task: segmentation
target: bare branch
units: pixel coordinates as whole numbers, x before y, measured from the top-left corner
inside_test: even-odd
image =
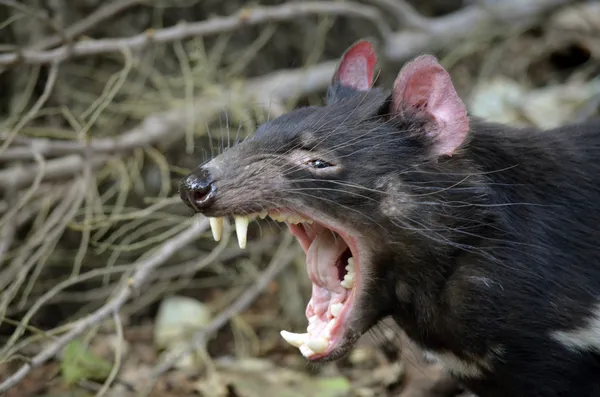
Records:
[[[43,50],[60,44],[65,40],[71,40],[83,34],[97,25],[109,19],[131,7],[139,4],[143,4],[144,0],[116,0],[102,6],[86,17],[78,21],[69,27],[65,29],[63,34],[50,36],[32,45],[27,49]]]
[[[429,31],[430,19],[419,14],[410,4],[403,0],[369,0],[369,2],[386,9],[391,13],[401,28],[416,29],[416,30]]]
[[[53,63],[48,74],[45,84],[44,89],[42,93],[36,102],[23,118],[21,118],[17,124],[7,136],[4,140],[0,149],[0,153],[5,150],[9,146],[13,139],[18,133],[28,122],[32,120],[49,98],[55,86],[58,77],[59,67],[59,63]],[[40,155],[39,153],[35,153],[35,155]]]
[[[16,231],[16,223],[14,219],[8,221],[4,226],[0,228],[0,267],[2,267],[3,262],[5,254],[8,252],[13,243],[14,238]],[[13,207],[17,203],[16,196],[16,192],[13,188],[6,193],[7,199],[7,203],[9,207]]]
[[[109,158],[100,154],[121,152],[167,140],[176,139],[185,132],[185,126],[197,119],[208,119],[228,106],[232,98],[255,98],[261,101],[270,101],[281,103],[295,97],[309,94],[327,88],[338,61],[328,61],[306,69],[294,69],[280,71],[247,81],[240,93],[223,87],[219,96],[210,96],[197,99],[192,109],[188,106],[149,116],[140,125],[116,138],[92,139],[89,144],[95,155],[94,160],[97,167]],[[505,0],[500,8],[473,6],[440,18],[432,19],[427,32],[402,32],[388,36],[382,47],[382,56],[389,61],[400,62],[405,61],[417,54],[436,50],[450,42],[458,42],[482,27],[489,27],[493,20],[513,24],[517,21],[528,21],[532,22],[542,14],[562,4],[568,3],[570,0],[531,0],[525,3],[520,0]],[[86,145],[82,142],[60,142],[39,139],[30,141],[40,155],[58,155],[84,152]],[[83,164],[81,158],[76,155],[62,159],[52,160],[46,163],[46,178],[63,177],[81,172]],[[5,189],[11,182],[23,187],[35,178],[36,166],[25,168],[10,168],[0,172],[0,191]],[[16,147],[0,153],[0,161],[33,158],[31,149],[24,147]],[[308,6],[313,3],[301,3]]]
[[[113,299],[96,311],[73,324],[71,330],[58,338],[13,374],[0,384],[0,393],[3,393],[19,382],[33,369],[43,364],[57,354],[72,340],[92,326],[98,323],[119,310],[119,309],[146,281],[151,272],[163,263],[179,250],[200,236],[208,228],[208,219],[202,219],[199,223],[196,217],[191,226],[180,234],[163,243],[154,254],[136,265],[136,269],[133,275],[127,281]]]
[[[123,357],[124,343],[125,343],[123,326],[117,309],[112,314],[114,324],[117,338],[117,342],[115,350],[115,354],[114,363],[108,376],[102,386],[95,395],[95,397],[100,397],[105,395],[117,377],[122,365]]]
[[[62,202],[53,210],[44,226],[36,230],[28,243],[19,247],[19,253],[11,263],[11,265],[6,267],[2,272],[2,277],[0,280],[0,319],[3,319],[10,303],[21,286],[25,281],[27,275],[34,266],[39,265],[41,259],[47,251],[51,249],[65,229],[80,207],[85,195],[84,186],[84,181],[80,179],[71,185],[70,189]],[[10,344],[6,343],[0,351]]]
[[[38,10],[20,2],[12,0],[0,0],[0,4],[14,9],[21,13],[29,16],[36,19],[38,21],[47,25],[55,31],[60,32],[60,30],[53,22],[45,13]]]
[[[91,139],[88,143],[84,142],[57,141],[46,139],[32,139],[28,141],[28,146],[13,148],[4,152],[0,152],[0,161],[28,160],[33,158],[33,150],[43,156],[59,156],[69,154],[83,154],[88,146],[94,154],[115,153],[126,151],[153,144],[171,136],[175,131],[183,129],[189,121],[185,114],[194,114],[198,117],[203,116],[207,117],[224,109],[229,101],[223,99],[229,95],[223,93],[222,98],[207,97],[199,101],[199,105],[195,108],[186,107],[155,114],[149,116],[138,126],[114,138]],[[4,172],[0,171],[0,189],[4,181],[2,176]],[[4,139],[5,134],[1,134],[0,138]],[[21,139],[21,143],[26,142]]]
[[[43,166],[39,165],[34,165],[26,167],[20,166],[13,167],[0,171],[0,191],[10,187],[15,188],[20,188],[30,185],[36,178],[40,172],[44,172],[43,180],[49,180],[72,176],[82,171],[85,164],[83,157],[79,155],[71,155],[46,162]],[[91,159],[93,170],[105,164],[109,157],[107,156],[96,156]]]
[[[258,254],[264,254],[270,251],[280,238],[273,236],[266,236],[255,242],[244,249],[233,247],[228,247],[218,252],[215,256],[216,249],[212,251],[200,260],[195,259],[168,266],[151,273],[148,277],[147,282],[164,282],[179,278],[185,278],[202,269],[210,263],[220,262],[226,263],[242,256],[252,257]],[[70,291],[59,293],[51,290],[45,293],[35,304],[37,307],[41,307],[40,302],[46,303],[51,302],[55,303],[62,302],[84,302],[101,299],[105,299],[114,292],[112,286],[100,287],[83,291]],[[60,283],[52,289],[58,289],[62,290],[81,281],[90,279],[104,274],[107,272],[92,270],[78,277],[77,281]],[[129,265],[114,267],[110,270],[110,273],[119,273],[128,271]],[[13,347],[10,352],[4,355],[9,356],[19,349]],[[10,316],[15,314],[9,311],[6,315]]]
[[[251,26],[268,22],[282,22],[308,15],[344,15],[364,18],[372,22],[382,37],[392,33],[376,8],[359,4],[324,1],[316,2],[290,3],[277,6],[263,7],[242,10],[235,15],[231,16],[214,18],[209,20],[190,24],[184,23],[171,27],[154,31],[150,30],[132,37],[111,39],[93,40],[85,40],[72,45],[65,45],[53,50],[41,51],[26,49],[19,53],[4,54],[0,56],[0,65],[9,66],[20,62],[28,64],[42,64],[63,61],[67,58],[122,51],[124,47],[134,50],[138,50],[152,43],[167,43],[191,37],[196,37],[229,32],[245,26]]]
[[[463,40],[473,33],[483,29],[489,31],[491,27],[499,27],[505,25],[512,26],[516,23],[523,24],[533,23],[546,13],[559,6],[569,4],[571,0],[503,0],[503,1],[488,5],[473,5],[445,16],[430,20],[428,31],[424,32],[402,32],[391,36],[384,43],[383,52],[389,60],[398,61],[403,61],[419,53],[438,50]]]
[[[199,346],[207,336],[215,332],[225,325],[230,319],[249,307],[256,298],[280,272],[286,268],[292,261],[296,254],[295,250],[289,248],[294,239],[291,234],[286,234],[282,242],[279,246],[268,266],[257,279],[255,283],[234,301],[227,309],[222,312],[204,328],[195,334],[190,346]],[[190,353],[193,349],[189,348],[166,357],[163,363],[154,368],[153,374],[154,379],[170,369],[177,360]]]

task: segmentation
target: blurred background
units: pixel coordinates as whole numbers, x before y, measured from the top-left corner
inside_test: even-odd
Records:
[[[251,222],[246,250],[239,249],[231,226],[226,224],[223,240],[215,243],[203,217],[193,217],[177,196],[179,179],[193,168],[254,132],[259,123],[299,106],[322,103],[338,57],[356,40],[369,37],[377,45],[380,62],[376,85],[390,85],[403,63],[422,52],[435,54],[452,75],[457,89],[474,115],[511,124],[548,128],[597,116],[600,102],[600,1],[537,0],[439,0],[289,1],[139,0],[0,0],[0,395],[17,396],[341,396],[440,396],[438,369],[402,352],[401,334],[388,322],[364,337],[349,357],[335,363],[313,367],[278,335],[281,329],[299,331],[306,328],[304,310],[311,292],[303,254],[281,224]]]

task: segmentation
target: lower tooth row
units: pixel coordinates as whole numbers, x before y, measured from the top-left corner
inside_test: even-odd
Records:
[[[330,311],[332,316],[334,317],[338,317],[341,312],[343,308],[343,303],[335,303],[330,306]]]
[[[300,349],[303,355],[308,357],[314,353],[321,353],[325,351],[330,341],[324,337],[309,338],[311,336],[307,333],[300,334],[288,332],[288,331],[283,330],[279,332],[283,338],[287,342],[291,345]]]
[[[319,337],[319,338],[308,339],[306,342],[306,346],[312,351],[316,353],[320,353],[324,352],[327,348],[329,342],[327,339],[323,337]]]
[[[266,210],[259,213],[247,216],[234,216],[235,224],[239,247],[243,249],[246,247],[248,225],[251,220],[257,217],[264,220],[269,215],[274,220],[281,222],[286,222],[295,224],[304,223],[312,223],[312,220],[305,219],[301,217],[293,215],[284,215],[277,213],[269,214]],[[211,217],[209,220],[214,240],[219,241],[221,240],[223,228],[223,218],[215,218]]]
[[[317,353],[321,353],[325,351],[330,341],[331,331],[334,325],[334,319],[330,320],[323,331],[324,336],[311,337],[311,333],[315,330],[317,318],[317,316],[312,316],[309,320],[309,324],[307,328],[307,333],[298,334],[283,330],[280,333],[284,340],[291,345],[300,349],[301,353],[306,357],[309,357]],[[343,303],[333,303],[330,307],[330,312],[334,318],[338,317],[342,310],[344,305]]]

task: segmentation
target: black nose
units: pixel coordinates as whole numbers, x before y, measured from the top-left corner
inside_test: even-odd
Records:
[[[182,179],[180,183],[180,197],[185,203],[193,209],[199,210],[207,207],[214,201],[216,190],[213,184],[213,177],[210,171],[201,167],[200,169]]]

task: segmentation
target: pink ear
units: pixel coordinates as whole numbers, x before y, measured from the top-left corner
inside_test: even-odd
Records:
[[[361,91],[366,91],[372,87],[373,81],[374,68],[377,62],[377,58],[372,45],[369,41],[361,40],[352,45],[343,55],[333,78],[333,82],[338,82],[343,86],[352,88]]]
[[[407,111],[414,116],[427,118],[432,121],[427,126],[427,132],[434,140],[434,154],[451,156],[464,140],[469,130],[469,123],[466,107],[458,95],[452,83],[451,78],[447,71],[440,65],[435,57],[430,55],[422,55],[405,65],[399,73],[393,86],[392,103],[392,112],[401,114]]]

